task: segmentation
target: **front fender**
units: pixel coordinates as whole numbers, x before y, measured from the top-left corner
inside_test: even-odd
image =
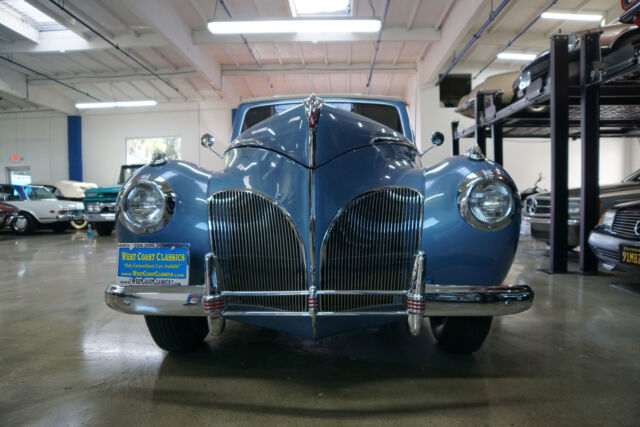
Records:
[[[458,209],[458,188],[467,175],[475,171],[482,170],[496,170],[508,177],[507,173],[497,164],[489,160],[480,161],[472,160],[462,156],[448,158],[424,171],[424,192],[425,196],[422,235],[422,250],[426,253],[427,261],[426,277],[427,283],[471,285],[492,285],[501,284],[510,269],[518,245],[520,220],[520,202],[516,195],[516,212],[511,221],[505,228],[495,231],[481,231],[468,224],[463,218]]]
[[[145,166],[136,173],[136,178],[159,180],[166,181],[171,187],[175,196],[175,210],[170,220],[165,227],[155,233],[145,234],[136,234],[123,225],[118,218],[119,206],[117,207],[116,222],[118,241],[122,243],[190,243],[189,284],[202,284],[204,280],[204,265],[203,260],[206,253],[210,251],[207,205],[207,187],[210,173],[191,163],[180,161],[170,161],[163,165]]]

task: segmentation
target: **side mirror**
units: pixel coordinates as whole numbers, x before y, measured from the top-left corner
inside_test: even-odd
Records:
[[[424,151],[420,153],[420,157],[421,157],[426,154],[426,153],[432,149],[437,147],[443,144],[445,139],[444,135],[440,132],[436,131],[432,133],[431,137],[431,141],[433,145]]]
[[[443,144],[445,139],[444,135],[440,132],[438,131],[436,131],[432,133],[431,138],[433,145],[438,146],[442,145]]]
[[[211,134],[207,133],[201,137],[201,145],[206,148],[210,148],[214,145],[215,141],[215,139]]]
[[[215,142],[215,139],[211,134],[207,133],[203,135],[202,136],[200,142],[202,146],[208,149],[218,156],[219,158],[223,158],[223,156],[217,152],[212,148]]]

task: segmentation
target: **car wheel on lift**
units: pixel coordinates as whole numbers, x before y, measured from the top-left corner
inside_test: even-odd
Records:
[[[489,332],[492,321],[492,317],[429,317],[432,333],[438,344],[447,352],[457,354],[469,354],[478,350],[484,342]]]
[[[145,316],[147,327],[155,343],[161,348],[166,351],[176,353],[181,353],[193,351],[202,345],[204,339],[208,333],[207,317],[184,317],[162,316]]]
[[[114,224],[106,222],[104,223],[95,223],[95,228],[99,236],[110,236],[113,230],[114,226]]]
[[[71,225],[74,229],[79,230],[85,228],[88,224],[89,223],[85,220],[73,220],[72,222],[71,220]]]
[[[23,217],[17,219],[12,226],[12,230],[15,234],[22,235],[31,234],[37,228],[38,222],[33,216],[28,213],[24,212],[20,212],[20,216]]]
[[[68,227],[68,222],[55,222],[57,223],[53,223],[50,227],[54,232],[55,233],[64,233]]]

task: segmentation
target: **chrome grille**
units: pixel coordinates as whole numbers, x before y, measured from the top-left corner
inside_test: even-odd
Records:
[[[549,216],[551,211],[551,203],[550,199],[541,198],[537,198],[533,197],[526,198],[524,208],[526,214],[534,216],[542,215],[543,216]]]
[[[622,209],[617,212],[611,229],[613,233],[627,238],[636,239],[640,239],[640,209]]]
[[[225,190],[211,195],[209,199],[212,250],[218,260],[218,278],[220,291],[307,291],[306,277],[303,247],[296,228],[285,211],[272,200],[260,194],[247,190]],[[233,311],[234,307],[254,307],[266,309],[288,311],[306,311],[306,295],[268,296],[243,296],[231,295],[226,298],[227,311]]]
[[[320,265],[320,289],[342,291],[406,291],[409,286],[411,270],[413,259],[420,246],[420,236],[423,200],[421,193],[415,189],[403,187],[395,187],[378,190],[363,194],[350,202],[336,217],[331,225],[323,243]],[[403,295],[330,295],[322,294],[320,300],[320,311],[330,311],[337,312],[403,304]]]

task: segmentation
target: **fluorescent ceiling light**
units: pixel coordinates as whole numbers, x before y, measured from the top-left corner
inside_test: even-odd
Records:
[[[502,52],[497,55],[497,59],[509,60],[526,61],[530,61],[536,58],[536,55],[534,54],[518,53]]]
[[[379,31],[381,24],[380,20],[376,19],[290,19],[288,20],[265,20],[243,21],[215,21],[209,22],[207,26],[210,32],[214,34],[250,34],[283,33],[369,33]]]
[[[143,107],[150,106],[154,106],[158,103],[154,100],[137,100],[135,101],[127,101],[105,102],[83,103],[76,103],[75,106],[78,109],[99,109],[120,108]]]
[[[549,12],[545,12],[541,14],[541,18],[548,19],[558,20],[579,21],[594,22],[598,22],[602,20],[602,16],[595,14],[587,14],[567,13]]]
[[[352,0],[289,0],[291,12],[293,17],[300,16],[317,16],[321,15],[342,16],[348,16],[351,14],[352,6]]]

